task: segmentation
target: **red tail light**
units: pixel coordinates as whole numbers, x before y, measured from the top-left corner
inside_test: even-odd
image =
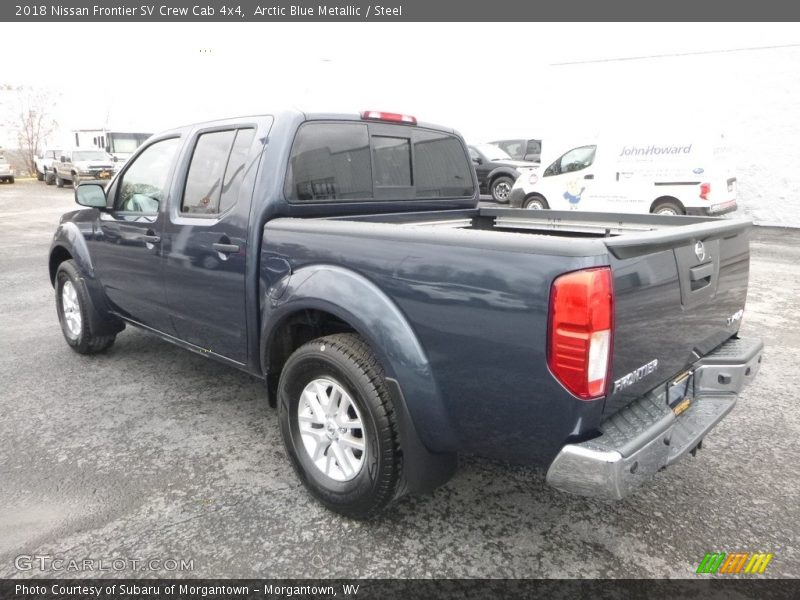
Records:
[[[417,124],[417,119],[413,116],[402,114],[378,111],[365,111],[361,113],[361,118],[367,120],[376,120],[412,124]]]
[[[708,200],[708,197],[711,191],[711,184],[709,183],[701,183],[700,188],[700,193],[699,195],[701,199]]]
[[[592,400],[606,394],[612,345],[613,311],[613,287],[610,267],[600,267],[568,273],[555,279],[551,287],[548,341],[548,366],[555,377],[573,394],[583,400]]]

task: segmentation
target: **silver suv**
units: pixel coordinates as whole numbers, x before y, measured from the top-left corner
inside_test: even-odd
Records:
[[[57,187],[64,187],[65,183],[69,182],[76,188],[80,182],[101,180],[102,181],[110,179],[114,175],[115,168],[112,157],[102,150],[77,148],[71,150],[67,150],[62,153],[58,161],[54,163],[55,169],[56,183]]]

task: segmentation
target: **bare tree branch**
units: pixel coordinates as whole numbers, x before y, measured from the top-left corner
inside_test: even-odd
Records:
[[[22,86],[13,88],[13,93],[15,97],[8,126],[16,137],[19,150],[31,173],[35,173],[35,166],[34,159],[37,152],[46,139],[57,129],[57,123],[52,115],[55,102],[55,98],[49,90]],[[11,86],[4,86],[4,90],[12,90]]]

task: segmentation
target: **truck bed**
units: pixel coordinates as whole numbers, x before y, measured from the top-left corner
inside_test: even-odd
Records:
[[[517,454],[521,460],[546,462],[553,457],[539,447],[531,457],[530,436],[539,436],[554,454],[566,440],[592,437],[603,420],[660,385],[666,385],[700,358],[736,335],[746,296],[749,262],[747,235],[749,220],[490,208],[466,210],[313,218],[278,218],[267,223],[264,239],[283,256],[303,257],[291,266],[296,273],[306,265],[327,263],[353,270],[380,288],[405,316],[428,353],[432,368],[442,383],[441,394],[456,427],[454,447],[490,455]],[[572,397],[549,373],[546,356],[549,296],[553,280],[565,272],[606,265],[612,268],[614,292],[613,347],[609,393],[604,399],[588,402]],[[446,448],[451,440],[446,432],[431,431],[426,438]],[[561,396],[563,410],[540,413],[535,409],[549,406]],[[646,377],[629,377],[647,364],[658,364]],[[695,254],[702,241],[703,257]],[[501,402],[504,410],[493,410]]]

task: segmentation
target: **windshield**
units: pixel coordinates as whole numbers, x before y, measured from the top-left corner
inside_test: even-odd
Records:
[[[512,160],[510,156],[504,151],[498,147],[491,144],[478,144],[473,146],[490,161],[503,161]]]
[[[112,152],[123,153],[133,153],[138,147],[139,143],[135,137],[131,136],[120,136],[114,135],[112,138],[110,134],[110,149]]]
[[[109,161],[108,155],[102,151],[90,151],[77,151],[73,152],[72,157],[73,161]]]

